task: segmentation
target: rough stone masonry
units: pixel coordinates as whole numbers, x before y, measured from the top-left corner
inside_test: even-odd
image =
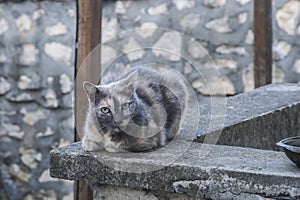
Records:
[[[104,63],[111,58],[115,58],[115,63],[120,69],[141,64],[155,62],[175,68],[184,74],[192,85],[199,93],[207,95],[204,85],[209,83],[218,89],[213,94],[236,94],[252,90],[254,86],[253,79],[253,0],[205,0],[201,1],[195,0],[182,1],[174,0],[170,1],[159,0],[155,1],[126,1],[108,2],[104,4],[103,22],[102,55]],[[273,7],[273,72],[273,82],[287,82],[300,83],[300,39],[300,2],[292,0],[273,0]],[[210,74],[213,66],[211,58],[217,66],[222,75],[211,74],[209,79],[203,80],[200,74],[195,72],[189,62],[193,60],[194,64],[198,66],[202,74]],[[182,57],[167,53],[163,53],[156,49],[144,49],[145,44],[149,44],[150,40],[152,45],[147,47],[159,47],[170,51],[179,52]],[[193,43],[185,45],[180,34],[191,37],[199,44]],[[140,29],[127,35],[123,40],[117,39],[118,33],[129,31],[136,28]],[[176,33],[172,33],[155,30],[157,28],[164,28],[179,31]],[[217,84],[223,80],[225,90]],[[136,49],[135,53],[128,53],[129,49]],[[125,55],[118,59],[121,54]],[[200,44],[204,49],[199,48]]]
[[[75,26],[76,18],[75,1],[47,1],[35,2],[31,1],[0,3],[0,134],[0,199],[72,199],[73,182],[59,181],[49,177],[49,166],[48,153],[53,148],[69,144],[73,141],[74,135],[73,109],[74,65]]]

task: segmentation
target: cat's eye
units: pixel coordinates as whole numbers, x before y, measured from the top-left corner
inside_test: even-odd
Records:
[[[130,104],[131,103],[127,102],[123,104],[122,105],[122,110],[125,110],[129,108]]]
[[[103,107],[99,110],[103,113],[106,114],[110,112],[110,109],[106,107]]]

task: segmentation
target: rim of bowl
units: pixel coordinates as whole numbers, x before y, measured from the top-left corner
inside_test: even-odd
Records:
[[[297,137],[292,137],[286,138],[276,143],[276,145],[284,148],[295,153],[300,153],[300,145],[299,147],[295,146],[294,146],[287,144],[286,143],[292,140],[299,140],[299,145],[300,143],[300,136],[295,136]]]

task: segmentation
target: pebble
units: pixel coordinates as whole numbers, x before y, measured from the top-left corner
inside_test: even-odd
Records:
[[[245,44],[252,45],[253,45],[254,41],[254,35],[252,30],[250,28],[247,32],[245,42],[247,43]]]
[[[57,196],[54,190],[50,190],[40,189],[36,195],[34,196],[36,196],[35,199],[51,200],[57,199]]]
[[[214,60],[214,61],[217,66],[218,67],[223,68],[227,68],[231,70],[237,71],[237,62],[235,60],[221,59],[218,59]]]
[[[207,29],[213,30],[219,33],[227,33],[232,31],[232,30],[229,25],[228,22],[228,17],[225,17],[221,18],[215,19],[207,23],[205,26]]]
[[[11,85],[7,79],[6,77],[0,76],[0,95],[4,95],[5,94],[11,89]]]
[[[144,38],[147,38],[152,36],[157,28],[158,28],[158,25],[156,23],[152,22],[145,22],[144,23],[143,22],[139,28],[138,30],[137,28],[137,34]]]
[[[154,45],[152,50],[155,55],[159,57],[160,56],[161,56],[171,61],[178,61],[182,58],[180,57],[181,53],[181,36],[178,32],[174,32],[170,31],[171,32],[165,32],[160,38]]]
[[[115,4],[115,13],[121,14],[125,14],[126,13],[126,9],[127,9],[131,2],[129,0],[128,2],[124,1],[116,1]]]
[[[11,137],[11,138],[15,138],[21,140],[24,138],[25,133],[26,132],[22,131],[20,126],[16,124],[6,123],[2,123],[0,133],[1,136],[6,136],[4,135]]]
[[[51,177],[50,177],[49,173],[49,169],[44,170],[43,172],[38,179],[39,182],[42,183],[46,182],[55,181],[55,179]]]
[[[222,45],[216,48],[216,52],[222,54],[235,54],[243,56],[247,56],[248,54],[245,48],[241,46],[234,46],[226,45]]]
[[[101,44],[101,61],[102,65],[107,64],[108,64],[114,60],[117,56],[117,51],[113,48],[107,45],[103,44],[102,46]],[[83,68],[85,66],[84,62],[83,64]]]
[[[145,54],[144,50],[141,47],[136,41],[134,38],[135,37],[130,37],[127,44],[124,45],[123,52],[131,62],[137,60],[141,59]]]
[[[165,3],[164,3],[160,5],[155,7],[150,7],[148,10],[148,14],[151,15],[155,15],[168,14],[167,4]]]
[[[46,43],[44,49],[45,53],[54,60],[57,61],[62,62],[67,65],[70,66],[71,64],[72,52],[72,48],[63,44],[56,42],[52,42],[50,43]]]
[[[288,55],[290,52],[292,48],[292,46],[288,43],[284,41],[275,41],[273,44],[273,58],[276,60],[281,60],[288,56]]]
[[[172,3],[175,4],[176,8],[179,10],[187,9],[192,8],[195,6],[195,1],[193,0],[172,0]]]
[[[23,120],[25,123],[32,126],[37,122],[43,119],[46,119],[46,116],[43,110],[39,109],[35,111],[29,112],[26,108],[22,108],[20,111],[20,113],[24,115]]]
[[[46,137],[53,135],[54,135],[54,132],[51,127],[47,127],[46,131],[44,132],[40,132],[36,134],[36,136],[37,138]]]
[[[203,4],[207,7],[213,8],[223,6],[226,4],[226,0],[204,0]]]
[[[72,91],[73,87],[73,82],[70,77],[66,74],[64,74],[66,73],[62,74],[61,73],[59,82],[60,84],[62,93],[65,94],[66,94]]]
[[[192,58],[197,59],[204,58],[207,54],[208,56],[208,52],[206,48],[205,47],[207,44],[204,42],[194,41],[192,41],[188,43],[188,50],[187,48],[188,53],[192,56]]]
[[[36,90],[41,88],[41,76],[39,74],[33,73],[29,75],[21,75],[17,83],[19,89],[24,90]]]
[[[18,178],[20,180],[24,182],[28,182],[29,178],[30,178],[30,174],[26,173],[20,169],[20,167],[16,164],[12,164],[9,169],[11,175]]]
[[[32,15],[32,19],[34,20],[38,20],[39,19],[44,15],[45,15],[45,10],[43,9],[37,9],[39,10],[35,10]]]
[[[42,154],[35,151],[37,150],[33,149],[28,149],[20,148],[19,151],[21,154],[21,160],[25,165],[31,169],[33,169],[37,167],[39,162],[42,160]]]
[[[201,17],[200,19],[200,14],[191,13],[186,15],[180,20],[180,25],[181,25],[183,29],[195,29],[199,24]]]
[[[247,20],[248,16],[248,13],[246,12],[244,12],[238,15],[238,20],[240,24],[244,24]]]
[[[238,2],[242,5],[244,5],[250,2],[250,0],[235,0]]]
[[[297,59],[294,63],[293,68],[292,69],[295,73],[300,74],[300,59]]]
[[[212,77],[208,80],[198,79],[192,82],[192,87],[197,91],[204,95],[232,95],[236,94],[236,92],[232,82],[226,77],[218,77],[214,76],[216,77]]]
[[[37,58],[39,53],[39,50],[36,48],[34,44],[24,44],[22,47],[22,53],[20,57],[20,63],[24,65],[29,65],[33,64],[37,62]]]
[[[101,36],[104,43],[108,42],[108,40],[113,39],[117,36],[116,33],[118,25],[117,22],[117,18],[111,18],[109,19],[103,16],[102,23],[102,30],[106,30],[104,31],[103,31]]]
[[[20,33],[25,32],[32,31],[33,28],[32,21],[29,15],[25,14],[23,14],[16,20],[16,24],[18,28]]]
[[[44,105],[45,107],[52,108],[57,108],[59,106],[59,102],[55,91],[51,88],[48,88],[46,91],[45,95],[44,96],[45,101],[46,99],[46,103]]]
[[[276,19],[279,27],[284,30],[287,34],[291,35],[295,35],[296,34],[296,30],[300,15],[300,2],[298,1],[287,1],[287,3],[280,9],[276,12]]]
[[[0,37],[2,35],[9,30],[9,26],[7,21],[4,19],[0,19]]]
[[[64,26],[64,24],[60,22],[58,23],[57,24],[46,28],[45,30],[45,34],[50,36],[54,36],[63,35],[67,33],[67,28],[65,24]]]

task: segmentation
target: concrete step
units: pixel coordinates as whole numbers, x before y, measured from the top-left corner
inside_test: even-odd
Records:
[[[219,98],[208,105],[200,105],[201,108],[200,123],[195,142],[200,142],[211,143],[210,140],[215,144],[235,146],[248,147],[269,150],[280,150],[276,145],[277,142],[285,138],[300,135],[300,84],[284,83],[286,84],[273,84],[258,88],[250,92],[231,97],[225,99]]]
[[[193,143],[187,151],[177,159],[170,162],[177,155],[182,153],[179,145],[177,149],[171,148],[165,148],[160,151],[145,153],[119,153],[99,152],[91,153],[83,151],[80,142],[50,151],[50,176],[70,180],[85,180],[98,190],[103,186],[108,186],[125,187],[129,190],[137,191],[135,190],[143,189],[157,194],[157,191],[171,193],[174,195],[182,193],[186,195],[200,198],[223,199],[245,198],[262,197],[266,198],[285,197],[292,199],[296,199],[300,198],[300,168],[297,168],[282,152],[218,145],[206,145],[197,143]]]

